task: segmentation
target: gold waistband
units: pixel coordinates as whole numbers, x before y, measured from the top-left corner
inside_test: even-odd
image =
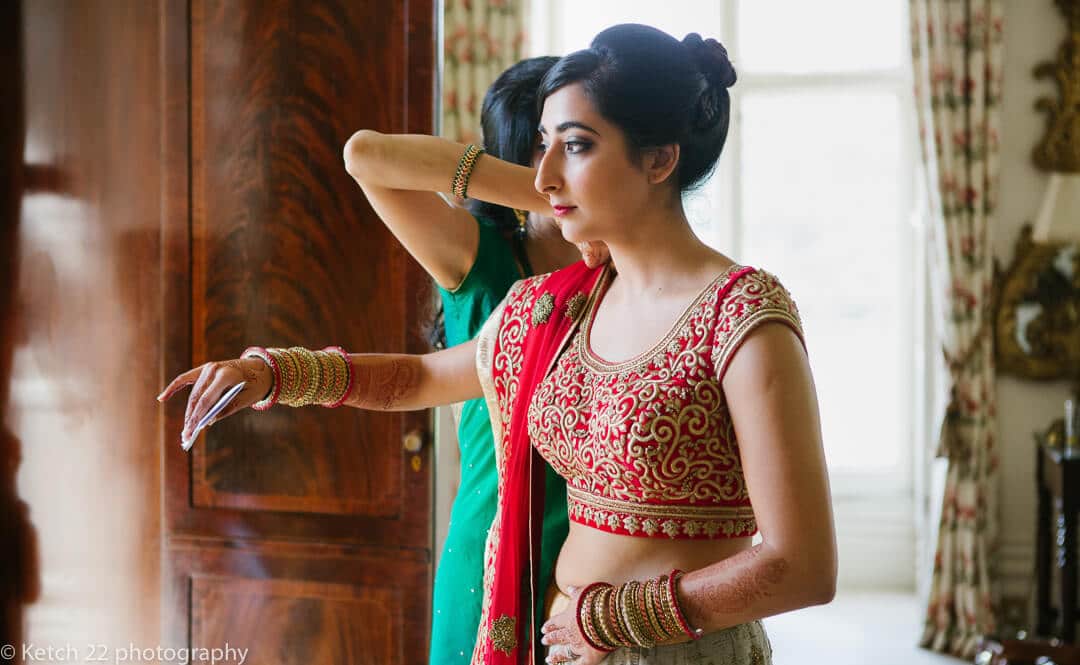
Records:
[[[751,505],[705,505],[659,504],[627,501],[598,496],[573,487],[568,487],[568,506],[570,519],[612,533],[649,537],[692,538],[725,538],[749,536],[756,532],[756,523]]]

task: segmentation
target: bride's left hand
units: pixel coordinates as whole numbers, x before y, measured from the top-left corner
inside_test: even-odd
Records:
[[[571,663],[578,665],[598,665],[608,654],[590,647],[582,635],[577,622],[577,608],[581,589],[572,589],[569,603],[566,609],[552,617],[541,627],[542,636],[541,643],[550,647],[546,660],[548,664]]]

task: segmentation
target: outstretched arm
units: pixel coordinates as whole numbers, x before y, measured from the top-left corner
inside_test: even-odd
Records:
[[[350,354],[354,380],[344,403],[357,408],[387,411],[417,410],[466,400],[482,396],[482,391],[475,365],[476,342],[472,341],[439,352],[421,355],[385,354]],[[165,401],[190,384],[194,386],[188,399],[182,438],[187,439],[198,422],[224,392],[242,381],[248,382],[245,388],[215,421],[232,415],[264,398],[273,388],[273,373],[263,360],[253,357],[211,362],[179,374],[158,397],[158,401]]]
[[[471,341],[442,351],[424,355],[352,354],[351,359],[355,379],[354,385],[345,401],[345,405],[365,409],[387,411],[402,411],[423,409],[460,402],[483,396],[475,364],[476,342]]]

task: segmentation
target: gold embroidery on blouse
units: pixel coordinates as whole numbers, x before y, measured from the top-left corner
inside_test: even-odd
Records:
[[[493,622],[489,631],[489,637],[494,649],[501,651],[508,656],[517,648],[516,622],[514,618],[504,614],[498,619]]]
[[[740,268],[733,266],[692,304],[664,339],[652,350],[628,362],[613,365],[588,355],[587,335],[602,289],[598,288],[588,300],[583,322],[565,353],[539,385],[529,406],[528,429],[533,445],[560,475],[567,479],[570,516],[575,521],[611,531],[633,535],[706,538],[750,536],[757,531],[734,429],[720,382],[722,351],[733,353],[738,341],[764,319],[782,319],[799,332],[797,311],[788,294],[772,276],[759,270],[747,273],[727,287],[729,278]]]
[[[554,297],[550,292],[545,292],[536,302],[532,311],[532,325],[537,326],[546,323],[554,310]]]
[[[723,303],[721,319],[725,326],[719,330],[712,352],[712,362],[718,372],[723,372],[746,336],[760,324],[771,319],[787,324],[802,341],[803,335],[799,312],[790,294],[774,276],[764,271],[753,271],[737,281]]]
[[[565,316],[573,322],[577,322],[584,309],[587,299],[584,293],[577,293],[568,300],[565,305]]]
[[[661,340],[644,352],[628,360],[616,363],[609,362],[596,355],[591,349],[590,338],[598,304],[614,276],[609,272],[605,272],[602,278],[606,281],[597,292],[597,296],[590,300],[582,327],[583,331],[578,340],[582,362],[596,373],[619,373],[625,378],[630,372],[639,371],[645,368],[659,355],[678,341],[679,335],[686,323],[702,304],[706,300],[717,295],[717,285],[722,285],[743,266],[734,264],[721,273],[699,293]]]

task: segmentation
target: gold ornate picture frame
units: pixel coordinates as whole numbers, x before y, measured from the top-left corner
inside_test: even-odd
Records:
[[[1034,380],[1080,379],[1080,244],[1040,243],[1033,241],[1031,225],[1027,225],[1021,231],[1012,262],[1005,271],[996,276],[997,291],[995,314],[995,345],[998,371]]]

